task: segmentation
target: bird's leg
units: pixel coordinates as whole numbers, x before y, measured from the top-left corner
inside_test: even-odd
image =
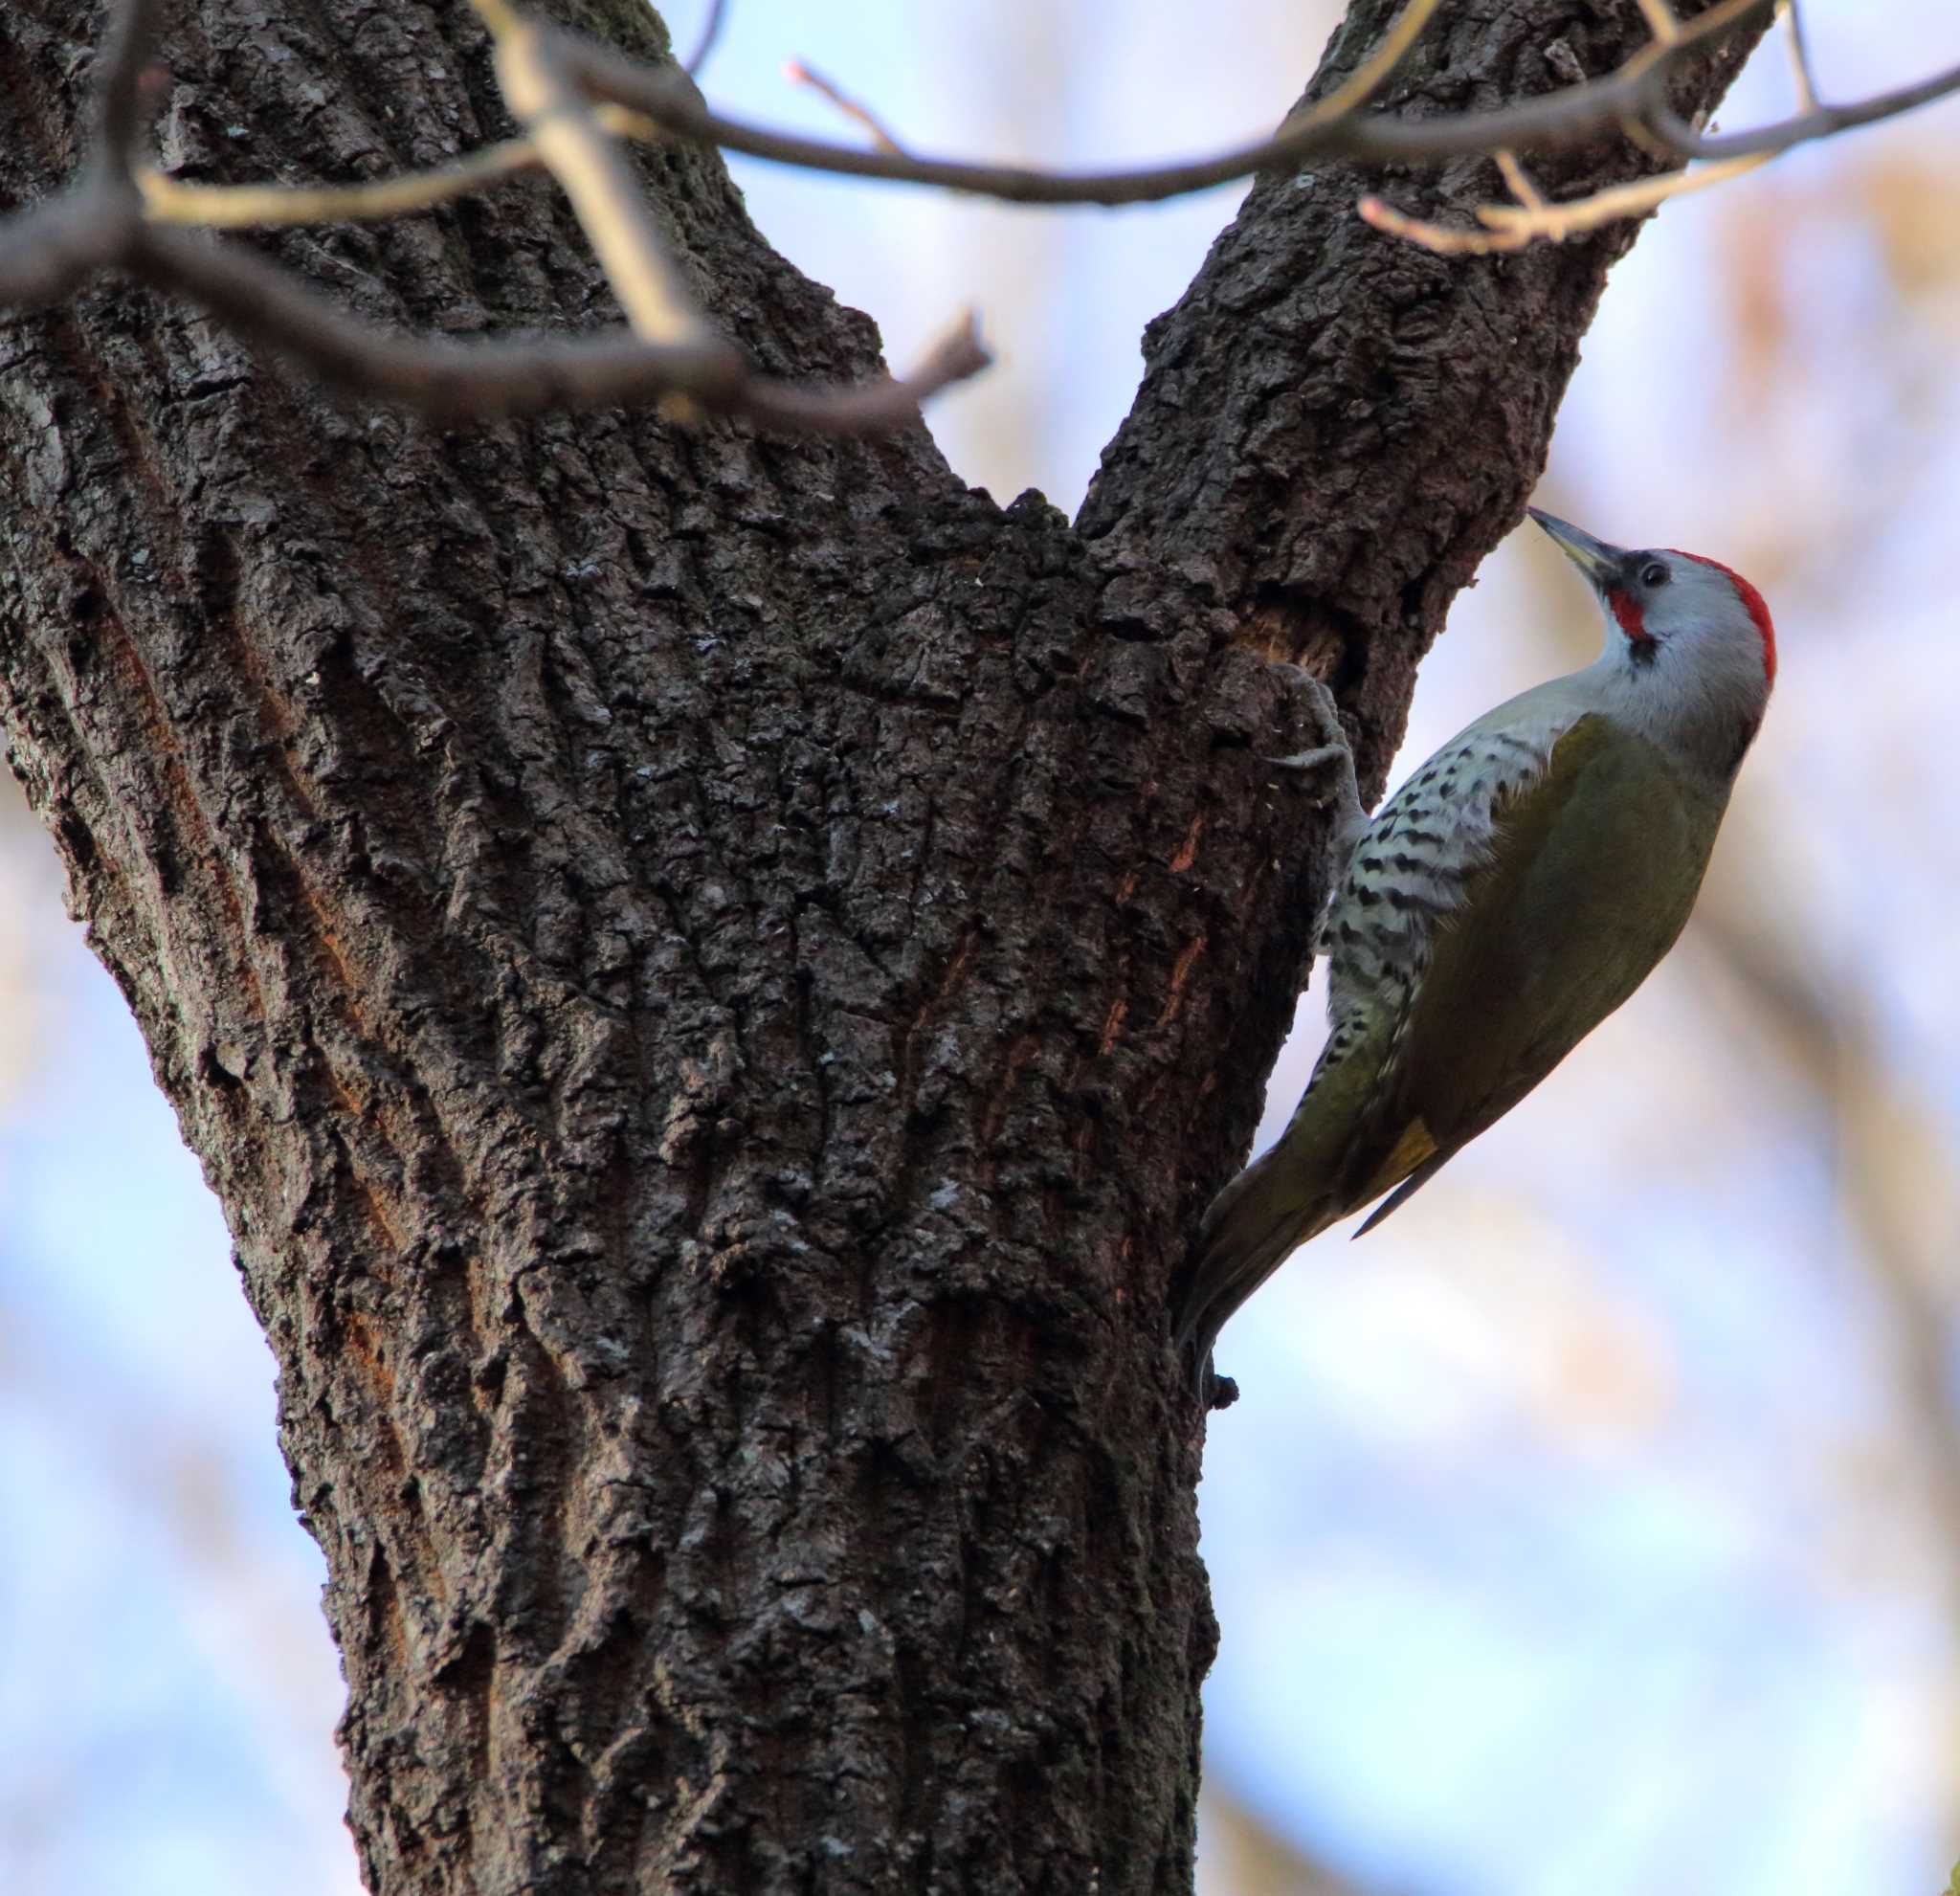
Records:
[[[1282,663],[1276,668],[1288,673],[1302,688],[1317,745],[1290,754],[1264,759],[1269,765],[1297,774],[1320,776],[1326,787],[1322,801],[1332,806],[1334,820],[1328,842],[1334,859],[1329,882],[1337,885],[1370,821],[1360,800],[1352,753],[1332,695],[1322,681],[1301,666]]]

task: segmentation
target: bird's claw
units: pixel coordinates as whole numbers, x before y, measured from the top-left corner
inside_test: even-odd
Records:
[[[1291,707],[1296,717],[1311,726],[1311,733],[1318,743],[1311,748],[1346,750],[1348,747],[1337,702],[1332,692],[1321,679],[1301,665],[1286,661],[1277,661],[1272,669],[1286,676],[1295,689],[1295,701]],[[1312,750],[1303,750],[1302,755],[1310,755]]]
[[[1199,1396],[1201,1411],[1206,1413],[1221,1411],[1235,1404],[1239,1398],[1240,1391],[1235,1378],[1215,1371],[1208,1361],[1200,1379]]]
[[[1367,828],[1369,818],[1359,797],[1352,752],[1333,695],[1323,681],[1300,665],[1280,662],[1275,669],[1290,674],[1300,693],[1295,705],[1303,710],[1319,743],[1297,751],[1262,759],[1270,766],[1298,776],[1319,775],[1326,780],[1322,801],[1335,809],[1335,824],[1331,841],[1343,864]]]
[[[1316,773],[1345,761],[1351,766],[1351,753],[1346,743],[1336,745],[1329,744],[1284,755],[1265,757],[1261,760],[1274,768],[1303,775]]]

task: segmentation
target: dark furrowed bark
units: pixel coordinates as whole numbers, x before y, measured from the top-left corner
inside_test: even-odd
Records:
[[[1106,450],[1078,523],[1102,577],[1098,617],[1114,636],[1169,645],[1202,624],[1235,662],[1297,661],[1334,687],[1367,801],[1378,798],[1400,741],[1419,662],[1484,555],[1518,521],[1542,470],[1555,414],[1612,265],[1632,246],[1638,225],[1614,224],[1592,238],[1490,257],[1445,257],[1373,231],[1354,211],[1365,191],[1441,224],[1476,228],[1475,206],[1509,200],[1495,162],[1479,157],[1434,167],[1319,163],[1306,174],[1260,178],[1179,303],[1146,330],[1144,381],[1133,410]],[[1615,71],[1649,39],[1637,5],[1581,6],[1538,0],[1500,9],[1445,5],[1373,104],[1418,120],[1511,104]],[[1192,1025],[1210,1044],[1225,1096],[1217,1125],[1239,1151],[1259,1117],[1260,1091],[1233,1083],[1248,1072],[1265,1073],[1292,1019],[1303,936],[1322,890],[1278,932],[1262,900],[1228,904],[1212,917],[1212,978],[1198,984]],[[1574,197],[1666,168],[1622,137],[1526,161],[1548,197]],[[1688,114],[1712,108],[1761,33],[1732,33],[1684,60],[1669,86],[1672,102]],[[1355,0],[1305,98],[1321,98],[1352,73],[1401,10],[1397,0]],[[1233,780],[1241,802],[1266,782],[1258,770]],[[1675,9],[1685,19],[1708,10],[1697,0]]]
[[[1437,263],[1346,225],[1351,177],[1260,187],[1153,346],[1147,386],[1078,531],[1034,496],[1003,511],[953,480],[923,433],[861,444],[789,441],[613,413],[441,435],[290,385],[199,318],[122,284],[11,325],[0,378],[0,704],[14,760],[230,1222],[243,1282],[279,1359],[282,1444],[330,1571],[327,1607],[350,1682],[345,1738],[364,1871],[376,1890],[1171,1890],[1189,1887],[1199,1683],[1214,1641],[1192,1509],[1199,1426],[1166,1345],[1161,1297],[1194,1213],[1243,1138],[1300,970],[1322,844],[1309,792],[1267,782],[1256,756],[1299,739],[1289,687],[1261,656],[1301,656],[1342,684],[1376,781],[1443,605],[1521,502],[1615,238],[1504,265]],[[172,33],[160,149],[188,177],[357,177],[434,161],[507,128],[463,10],[317,3],[191,10]],[[363,313],[446,331],[615,320],[568,214],[541,180],[399,224],[266,240]],[[713,157],[670,150],[645,164],[702,301],[774,372],[852,377],[875,365],[876,336],[762,244]],[[95,22],[43,2],[0,27],[0,181],[17,203],[69,168]],[[1415,109],[1509,96],[1532,34],[1592,11],[1547,3],[1457,27],[1403,91]],[[1594,70],[1637,42],[1631,0],[1584,48]],[[657,29],[623,5],[581,20],[643,52]],[[1418,189],[1460,207],[1492,188],[1461,167]],[[1624,168],[1606,149],[1558,174],[1574,190]]]
[[[1638,226],[1620,222],[1587,239],[1487,257],[1443,257],[1374,232],[1354,212],[1364,192],[1442,224],[1477,229],[1472,207],[1509,199],[1495,163],[1475,157],[1434,167],[1318,163],[1306,175],[1262,176],[1179,303],[1146,331],[1144,385],[1132,413],[1107,451],[1079,524],[1114,576],[1103,608],[1114,622],[1155,632],[1204,606],[1224,607],[1241,643],[1329,677],[1359,725],[1363,783],[1378,790],[1401,730],[1414,669],[1483,555],[1519,520],[1610,264],[1630,249]],[[1517,103],[1616,70],[1648,37],[1637,6],[1579,7],[1543,1],[1499,10],[1445,6],[1374,100],[1378,109],[1416,121]],[[1547,195],[1559,200],[1659,172],[1666,166],[1615,134],[1586,147],[1526,160]],[[1401,10],[1398,0],[1356,0],[1306,98],[1317,99],[1349,75]],[[1682,64],[1671,95],[1686,112],[1711,104],[1758,33],[1732,34]]]

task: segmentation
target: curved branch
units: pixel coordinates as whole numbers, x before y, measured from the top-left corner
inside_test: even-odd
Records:
[[[796,167],[886,181],[921,184],[1017,204],[1116,206],[1164,201],[1325,155],[1384,163],[1486,154],[1500,147],[1542,150],[1580,144],[1607,126],[1646,120],[1662,107],[1666,74],[1685,53],[1766,12],[1774,0],[1723,0],[1664,43],[1650,43],[1613,75],[1514,106],[1430,121],[1360,115],[1360,99],[1346,86],[1306,113],[1297,114],[1276,135],[1203,159],[1140,168],[1066,172],[866,150],[758,127],[710,111],[677,74],[632,61],[592,41],[579,40],[574,55],[584,82],[599,97],[648,115],[669,133]],[[1389,67],[1370,61],[1370,94],[1389,76]],[[1392,28],[1399,55],[1407,45]]]
[[[395,334],[340,311],[256,255],[175,232],[137,226],[131,252],[117,260],[150,282],[182,295],[221,318],[243,336],[300,363],[332,386],[388,398],[434,421],[489,420],[683,395],[710,411],[778,428],[826,435],[857,435],[906,424],[930,396],[985,367],[989,359],[969,318],[937,346],[909,378],[836,388],[808,387],[755,374],[735,347],[713,337],[656,345],[614,333],[588,339],[456,342]]]
[[[1684,159],[1723,160],[1746,156],[1780,154],[1797,145],[1894,118],[1960,91],[1960,63],[1930,77],[1843,106],[1821,106],[1752,131],[1705,137],[1682,117],[1665,105],[1657,106],[1648,120],[1651,130],[1672,152]]]
[[[1960,67],[1850,106],[1812,108],[1756,133],[1704,138],[1669,103],[1663,87],[1674,61],[1766,11],[1775,0],[1723,0],[1684,25],[1665,0],[1639,0],[1652,38],[1610,75],[1509,108],[1424,120],[1363,114],[1439,9],[1440,0],[1410,0],[1352,75],[1269,137],[1206,159],[1134,169],[1074,173],[919,157],[883,140],[870,151],[768,131],[710,112],[683,70],[645,64],[496,0],[474,0],[496,43],[499,83],[529,134],[420,176],[329,190],[184,187],[134,164],[143,123],[143,77],[161,0],[125,0],[103,53],[92,153],[82,178],[65,198],[0,224],[0,301],[33,302],[66,294],[93,269],[114,265],[178,288],[334,381],[448,418],[534,412],[537,405],[661,397],[678,419],[698,406],[788,427],[850,432],[904,421],[924,394],[985,365],[969,323],[910,381],[846,390],[791,389],[758,376],[708,332],[612,141],[683,138],[805,168],[947,189],[1022,204],[1135,204],[1185,194],[1318,157],[1401,162],[1490,153],[1517,178],[1515,152],[1570,145],[1615,124],[1648,148],[1722,162],[1719,170],[1615,188],[1566,203],[1549,203],[1526,185],[1515,205],[1479,207],[1481,232],[1443,226],[1363,197],[1358,209],[1373,226],[1439,252],[1482,254],[1589,232],[1733,174],[1795,145],[1894,116],[1960,89]],[[403,342],[339,316],[260,263],[136,236],[136,207],[153,225],[285,223],[319,217],[395,215],[541,165],[558,176],[640,339],[476,347]],[[1815,98],[1793,10],[1793,46],[1807,100]]]

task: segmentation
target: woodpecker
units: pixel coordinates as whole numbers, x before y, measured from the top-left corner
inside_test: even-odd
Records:
[[[1352,760],[1330,719],[1333,743],[1276,763],[1336,772],[1337,845],[1349,853],[1317,944],[1330,958],[1329,1037],[1287,1128],[1276,1145],[1226,1187],[1207,1212],[1175,1310],[1175,1336],[1204,1388],[1212,1347],[1223,1324],[1300,1243],[1390,1193],[1356,1234],[1372,1229],[1539,1083],[1588,1033],[1631,995],[1675,942],[1690,914],[1738,769],[1763,720],[1777,667],[1772,619],[1758,590],[1720,562],[1673,550],[1623,550],[1535,508],[1527,510],[1590,582],[1604,617],[1605,647],[1593,664],[1518,695],[1472,724],[1429,759],[1370,823],[1355,792]]]

